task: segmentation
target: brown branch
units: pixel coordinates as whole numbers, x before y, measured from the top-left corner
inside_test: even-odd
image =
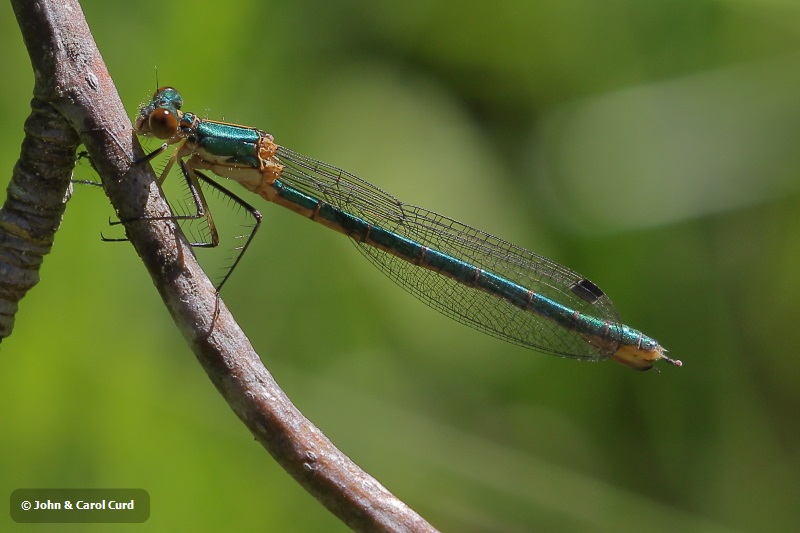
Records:
[[[7,190],[6,202],[0,212],[0,341],[11,334],[19,302],[24,296],[39,280],[38,271],[45,255],[49,253],[69,196],[70,179],[74,165],[78,136],[58,113],[44,101],[35,97],[31,103],[32,109],[31,114],[25,124],[25,138]]]
[[[38,263],[48,250],[66,201],[77,138],[85,144],[106,191],[121,219],[168,216],[169,211],[148,165],[131,165],[143,155],[121,102],[76,0],[11,0],[35,71],[34,112],[29,120],[39,128],[28,128],[19,165],[22,177],[11,182],[9,199],[0,218],[0,229],[7,229],[13,212],[18,240],[30,248],[40,246],[30,263]],[[303,487],[350,527],[364,531],[435,531],[432,526],[351,461],[296,409],[274,380],[196,262],[186,241],[172,220],[141,220],[126,224],[127,235],[151,275],[171,315],[217,389],[256,438]],[[15,198],[29,196],[28,208],[15,208]],[[41,142],[46,146],[34,152],[25,149],[27,142]],[[50,177],[48,167],[56,162],[54,176]],[[27,288],[11,295],[18,300]],[[0,249],[0,263],[8,257]],[[44,109],[45,121],[36,114]],[[50,202],[38,204],[42,197]]]

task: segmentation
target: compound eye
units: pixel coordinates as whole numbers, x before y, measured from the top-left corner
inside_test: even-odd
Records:
[[[150,131],[157,138],[165,140],[171,138],[177,133],[178,125],[178,119],[176,115],[173,111],[166,108],[158,108],[151,113],[148,120]]]

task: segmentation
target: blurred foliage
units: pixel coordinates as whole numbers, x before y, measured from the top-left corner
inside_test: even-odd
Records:
[[[459,2],[443,0],[389,3],[360,1],[106,2],[85,0],[82,7],[131,116],[159,83],[181,88],[187,109],[215,118],[259,126],[293,149],[350,170],[409,202],[425,206],[535,250],[592,278],[613,297],[625,322],[659,339],[685,366],[642,375],[612,363],[588,364],[537,354],[483,336],[432,312],[377,273],[339,236],[256,198],[266,225],[223,296],[286,392],[347,454],[438,527],[451,531],[791,531],[799,521],[800,362],[795,321],[800,314],[800,149],[800,7],[786,0],[660,0]],[[83,186],[74,193],[40,283],[22,302],[15,331],[0,350],[0,466],[3,494],[20,487],[140,487],[150,491],[153,507],[147,530],[346,530],[268,457],[219,398],[168,317],[130,246],[99,242],[111,210],[101,192]],[[0,161],[9,177],[18,152],[32,87],[31,69],[10,6],[0,4],[1,98]],[[78,166],[75,177],[92,179],[91,168]],[[5,517],[1,530],[20,530]]]

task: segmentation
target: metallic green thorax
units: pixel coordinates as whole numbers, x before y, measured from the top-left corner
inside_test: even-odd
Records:
[[[201,149],[216,157],[223,158],[231,163],[257,168],[259,167],[259,160],[257,156],[257,142],[267,134],[256,129],[230,124],[199,120],[193,113],[184,113],[181,122],[181,129],[186,129],[186,137],[188,141],[194,143]]]

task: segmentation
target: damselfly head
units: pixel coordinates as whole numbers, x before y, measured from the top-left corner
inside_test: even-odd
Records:
[[[165,86],[158,89],[154,94],[150,102],[141,107],[135,125],[136,133],[142,135],[151,135],[164,140],[170,139],[176,135],[182,113],[180,111],[183,102],[179,92],[171,87]]]

